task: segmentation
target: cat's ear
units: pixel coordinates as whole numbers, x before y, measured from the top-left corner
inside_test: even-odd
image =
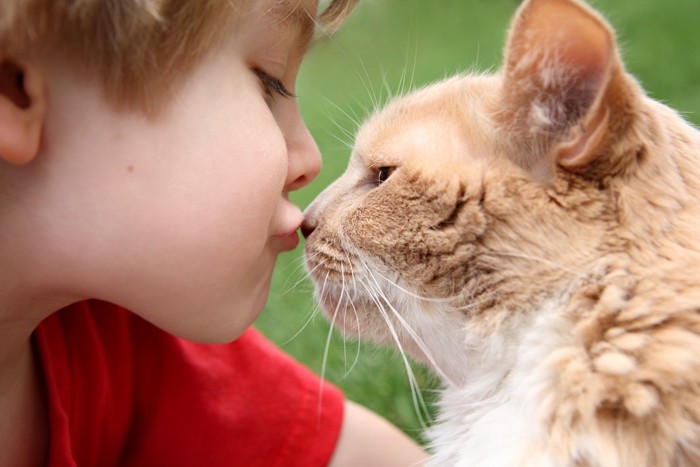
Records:
[[[528,152],[519,162],[526,168],[539,173],[540,178],[546,178],[553,163],[572,168],[588,163],[605,132],[609,114],[605,96],[616,67],[622,68],[617,54],[614,34],[606,22],[595,12],[577,0],[526,0],[517,12],[510,31],[505,53],[502,111],[507,115],[510,129],[535,140],[529,141],[529,147],[538,149]]]

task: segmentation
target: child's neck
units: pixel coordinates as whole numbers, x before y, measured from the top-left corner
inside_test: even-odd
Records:
[[[36,359],[31,341],[27,338],[22,345],[17,345],[13,348],[6,347],[3,340],[0,349],[0,466],[34,466],[45,465],[48,442],[48,421],[43,381],[39,364]],[[4,337],[6,329],[1,329],[0,336]]]

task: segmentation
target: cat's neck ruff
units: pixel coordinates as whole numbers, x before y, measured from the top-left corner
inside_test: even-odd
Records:
[[[465,368],[465,378],[460,385],[446,385],[442,392],[439,421],[428,431],[435,454],[428,466],[487,466],[491,467],[521,465],[527,451],[533,448],[542,428],[533,422],[538,419],[533,402],[544,397],[542,392],[550,376],[541,363],[549,358],[556,349],[567,346],[573,338],[571,331],[572,323],[566,316],[561,298],[543,303],[539,309],[522,312],[519,316],[511,320],[502,334],[494,335],[485,341],[479,336],[471,343],[468,331],[464,348],[472,349],[469,356],[455,356]],[[548,465],[539,458],[537,465]]]

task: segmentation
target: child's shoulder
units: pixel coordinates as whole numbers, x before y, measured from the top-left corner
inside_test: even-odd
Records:
[[[117,464],[127,458],[136,463],[162,463],[169,458],[173,463],[189,465],[217,465],[230,460],[234,451],[236,459],[260,460],[260,456],[269,456],[270,464],[282,459],[314,458],[320,466],[331,457],[340,429],[344,402],[340,391],[327,383],[322,385],[316,376],[281,352],[254,329],[249,329],[235,342],[220,345],[198,344],[172,336],[120,307],[101,301],[78,302],[52,315],[36,329],[35,338],[45,378],[51,430],[51,460],[69,461],[87,465]]]

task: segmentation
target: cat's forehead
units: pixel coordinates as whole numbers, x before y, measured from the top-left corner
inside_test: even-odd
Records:
[[[367,138],[359,139],[356,146],[357,152],[362,155],[367,166],[384,165],[394,166],[411,161],[445,159],[469,152],[467,141],[459,125],[447,118],[436,117],[432,118],[422,118],[408,119],[395,125],[387,125]]]
[[[357,135],[355,149],[368,166],[385,165],[397,165],[409,161],[446,161],[462,158],[466,155],[478,156],[487,153],[492,142],[493,127],[489,117],[491,98],[497,86],[497,81],[494,77],[474,76],[459,76],[442,83],[428,87],[408,96],[398,99],[370,118]]]

